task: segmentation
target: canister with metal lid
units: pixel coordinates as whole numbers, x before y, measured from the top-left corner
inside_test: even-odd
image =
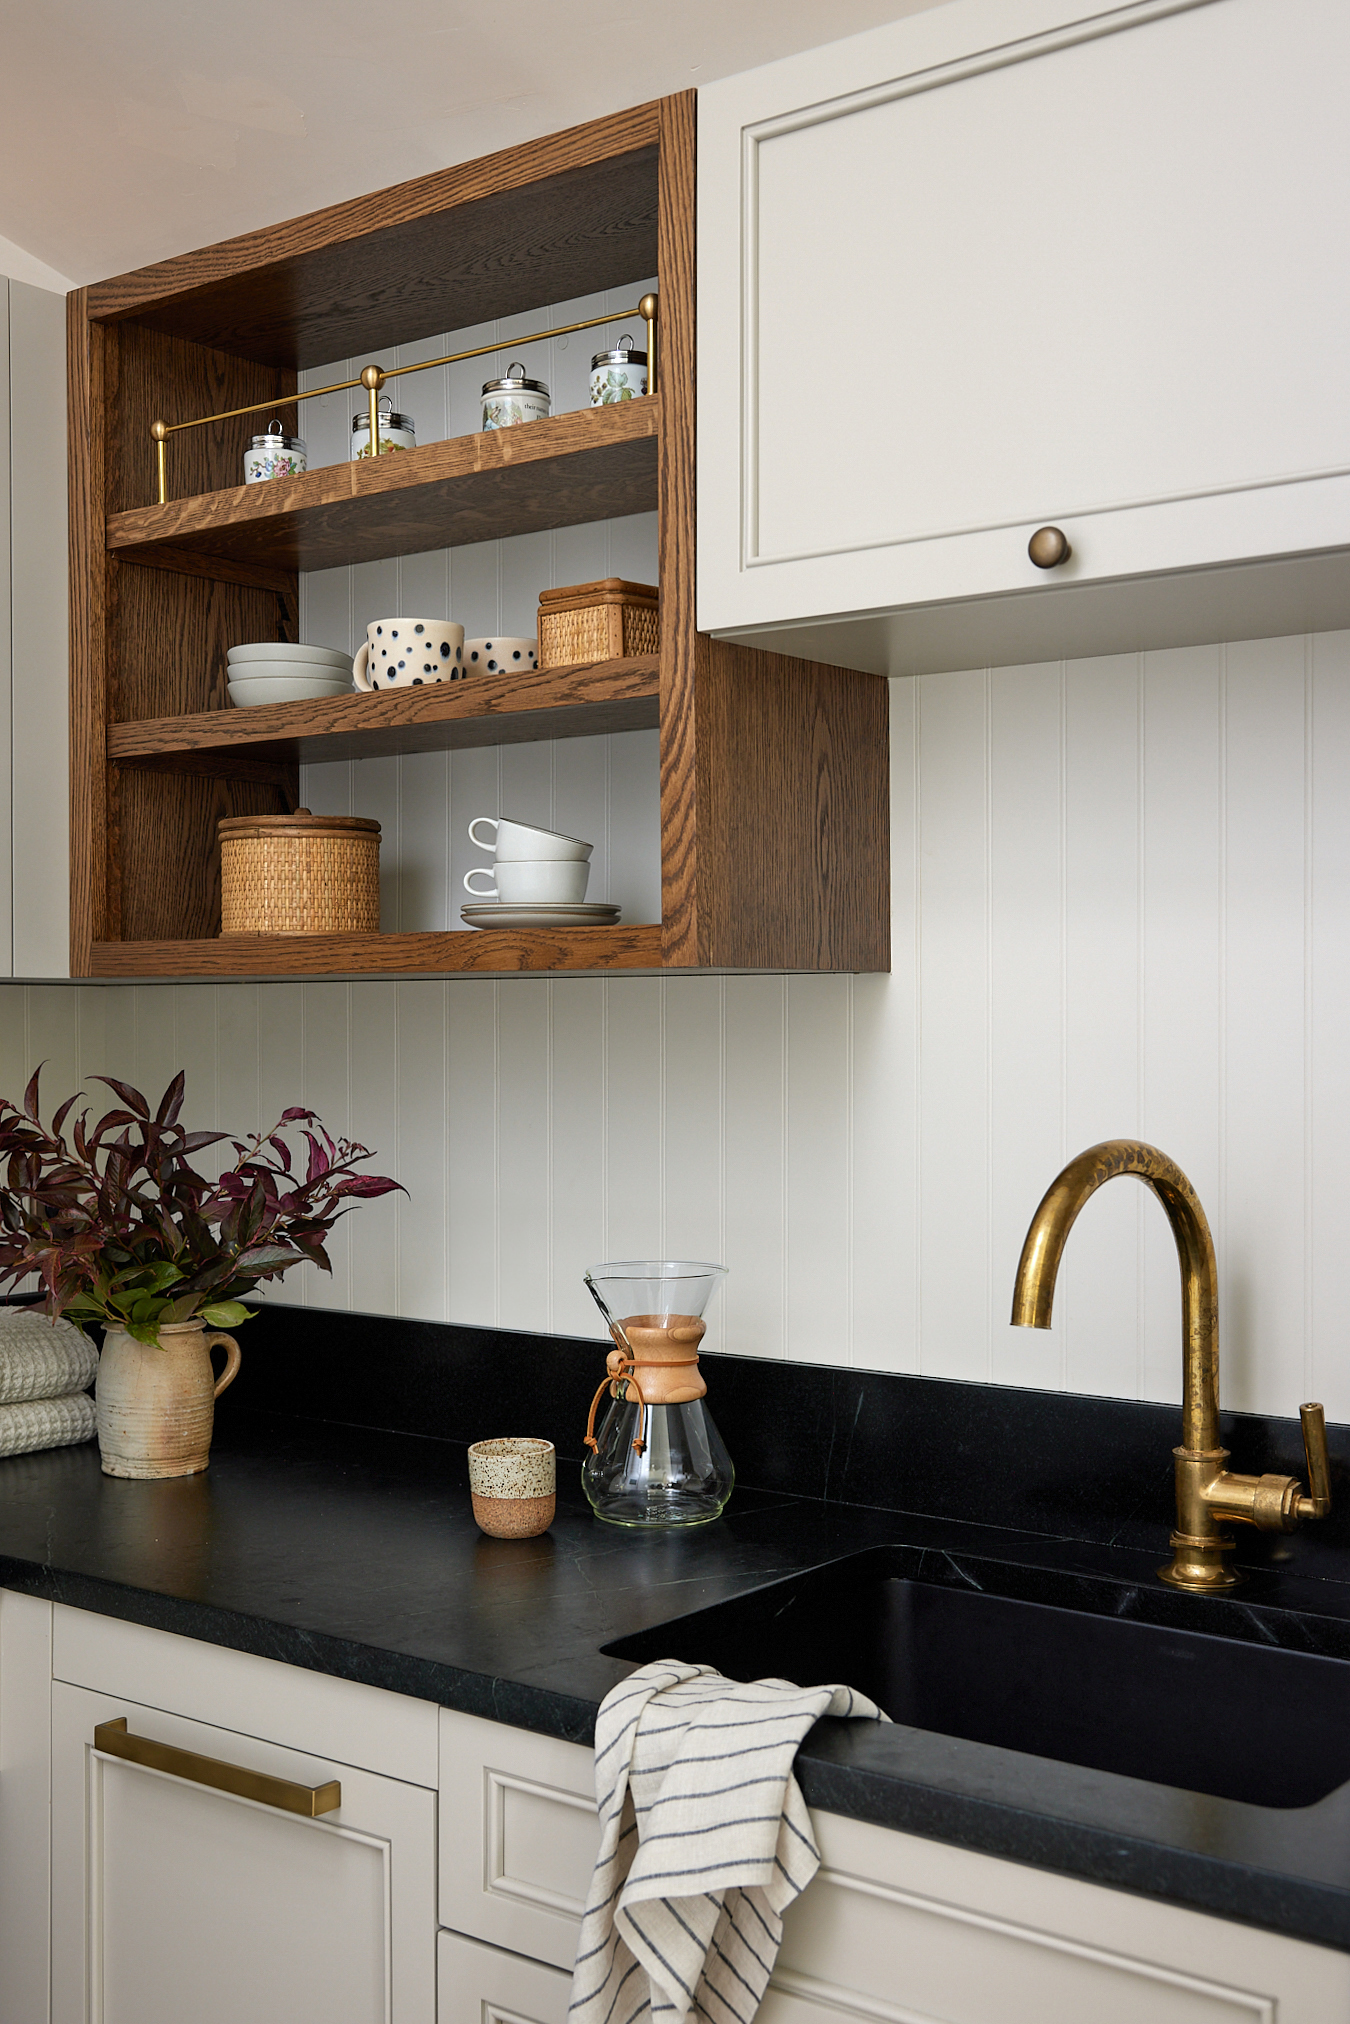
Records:
[[[244,457],[244,476],[246,485],[307,471],[307,446],[302,438],[285,435],[280,419],[274,419],[263,434],[253,436]]]
[[[416,448],[415,424],[411,416],[394,410],[388,395],[381,398],[379,417],[379,454]],[[368,408],[353,415],[351,459],[356,460],[370,456],[370,421]]]
[[[619,339],[618,347],[593,354],[590,382],[592,406],[625,402],[648,392],[647,354],[633,350],[633,338],[626,334]]]
[[[551,412],[550,392],[547,383],[526,377],[526,368],[522,362],[510,363],[505,377],[483,383],[482,394],[483,430],[489,430],[512,426],[548,417]]]

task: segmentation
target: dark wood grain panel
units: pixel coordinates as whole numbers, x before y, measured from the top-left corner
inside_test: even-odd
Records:
[[[458,437],[374,461],[352,461],[264,484],[236,487],[118,513],[108,521],[109,550],[152,561],[157,547],[276,569],[313,570],[653,510],[657,502],[657,400],[642,400],[581,410],[522,426]]]
[[[697,672],[700,962],[717,967],[864,972],[889,970],[889,690],[885,679],[704,638],[699,641]]]
[[[656,656],[639,656],[498,676],[485,675],[410,689],[242,709],[216,707],[190,715],[161,716],[109,726],[109,755],[123,765],[149,760],[172,766],[186,759],[212,754],[225,771],[244,754],[261,759],[308,763],[652,728],[658,721]]]
[[[148,719],[225,710],[228,703],[226,650],[238,642],[297,637],[299,589],[293,576],[286,594],[211,578],[173,576],[155,570],[126,568],[117,570],[114,625],[114,669],[109,682],[110,713],[115,720]]]
[[[287,783],[183,773],[164,774],[116,768],[116,837],[121,887],[120,936],[128,942],[217,936],[221,918],[218,820],[227,816],[282,812],[298,803],[298,777],[293,771]]]
[[[107,510],[114,513],[148,503],[156,498],[156,459],[148,427],[156,419],[172,422],[218,413],[256,400],[278,398],[297,389],[294,371],[262,366],[215,347],[192,343],[131,324],[108,327],[106,397],[108,413]],[[267,427],[267,413],[217,422],[173,436],[166,445],[169,494],[174,498],[241,486],[244,454],[253,433]],[[291,425],[296,409],[281,407],[276,412]]]
[[[261,978],[283,976],[384,976],[469,973],[479,975],[550,972],[601,973],[619,970],[656,970],[660,964],[660,929],[656,926],[622,926],[521,932],[498,930],[376,935],[236,936],[194,941],[161,940],[94,944],[91,974],[102,978]]]
[[[655,246],[657,106],[653,103],[438,172],[99,283],[91,291],[91,314],[103,318],[135,317],[157,329],[271,364],[301,368],[638,280],[653,271]]]
[[[696,96],[692,91],[661,101],[659,237],[661,315],[658,339],[659,395],[662,411],[659,520],[662,663],[660,765],[664,955],[668,964],[689,965],[708,960],[700,936],[698,900],[701,845],[696,760],[699,739],[695,597],[695,288],[694,243]]]
[[[294,591],[297,572],[293,569],[273,567],[262,561],[244,562],[206,551],[181,550],[159,544],[148,550],[126,549],[118,551],[118,559],[123,566],[142,566],[187,576],[202,577],[285,593]]]

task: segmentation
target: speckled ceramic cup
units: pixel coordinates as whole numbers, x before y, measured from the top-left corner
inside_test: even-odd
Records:
[[[547,1530],[555,1516],[556,1456],[554,1445],[546,1440],[526,1437],[508,1437],[479,1441],[468,1449],[473,1514],[481,1530],[494,1538],[531,1538]]]

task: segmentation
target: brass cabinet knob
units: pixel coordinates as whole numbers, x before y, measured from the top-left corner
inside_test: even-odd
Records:
[[[1033,533],[1028,544],[1028,555],[1033,564],[1040,569],[1051,569],[1068,560],[1072,554],[1071,545],[1062,530],[1053,526],[1045,526]]]

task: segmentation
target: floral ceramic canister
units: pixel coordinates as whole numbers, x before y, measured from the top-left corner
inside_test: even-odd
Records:
[[[624,334],[616,348],[593,354],[590,382],[592,406],[597,406],[627,401],[648,392],[647,355],[634,350],[631,336]]]
[[[253,436],[244,458],[245,483],[250,484],[307,471],[307,446],[302,438],[285,436],[280,420],[273,420],[264,434]]]
[[[526,377],[524,363],[509,364],[505,377],[483,383],[482,392],[483,430],[489,430],[512,426],[549,417],[551,410],[550,392],[546,383]]]
[[[381,399],[378,421],[380,455],[417,448],[414,420],[409,415],[394,411],[388,395]],[[370,423],[368,409],[353,415],[351,459],[356,460],[370,457]]]

